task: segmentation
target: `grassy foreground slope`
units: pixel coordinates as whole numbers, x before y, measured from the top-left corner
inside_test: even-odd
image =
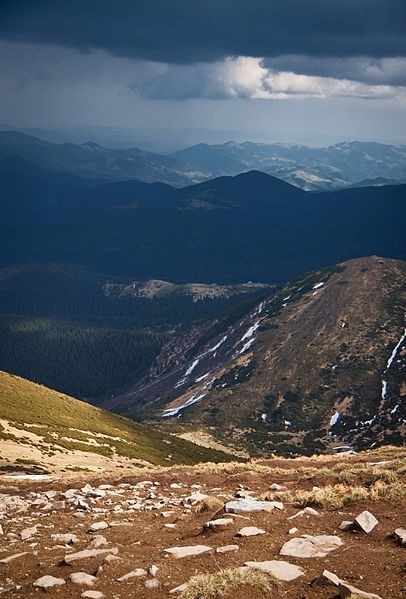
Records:
[[[230,457],[221,452],[201,447],[171,435],[159,432],[152,427],[136,424],[124,418],[16,376],[0,371],[0,438],[1,454],[4,459],[7,454],[16,462],[28,463],[29,459],[23,457],[25,450],[40,450],[42,459],[40,465],[59,454],[65,463],[68,456],[72,468],[77,463],[82,463],[83,454],[89,455],[89,465],[100,456],[112,462],[123,463],[123,459],[127,461],[129,466],[133,463],[146,462],[152,464],[170,465],[175,463],[184,464],[193,464],[203,461],[226,460]],[[21,452],[17,452],[15,445],[20,446]]]

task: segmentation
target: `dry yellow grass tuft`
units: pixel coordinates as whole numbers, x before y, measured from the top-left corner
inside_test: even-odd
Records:
[[[347,504],[362,500],[376,500],[380,499],[397,500],[406,496],[406,483],[396,481],[387,483],[379,479],[369,487],[359,486],[355,486],[344,484],[329,485],[315,490],[307,491],[299,489],[294,491],[287,492],[284,496],[285,503],[292,503],[301,507],[312,506],[340,508]]]
[[[208,497],[199,503],[194,510],[196,514],[200,514],[206,512],[216,512],[223,508],[225,502],[216,497]]]
[[[265,572],[248,568],[239,568],[235,569],[225,569],[212,574],[210,573],[196,576],[191,579],[186,590],[181,595],[182,599],[221,599],[226,596],[241,596],[241,587],[248,586],[251,592],[263,593],[270,599],[276,597],[275,592],[279,585],[275,578],[269,574]]]

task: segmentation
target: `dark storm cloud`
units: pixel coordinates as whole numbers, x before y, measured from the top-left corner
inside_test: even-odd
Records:
[[[216,61],[227,56],[241,55],[259,57],[273,57],[281,55],[294,55],[338,57],[365,56],[380,58],[406,55],[406,0],[145,0],[21,0],[2,0],[0,11],[0,36],[8,40],[41,42],[78,48],[84,51],[100,48],[112,54],[162,62],[185,63]]]

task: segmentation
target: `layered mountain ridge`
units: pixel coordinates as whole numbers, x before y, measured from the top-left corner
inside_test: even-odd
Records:
[[[109,401],[107,406],[130,415],[143,411],[147,418],[154,414],[163,422],[174,418],[184,426],[203,426],[246,446],[253,452],[274,451],[310,452],[341,446],[363,447],[382,442],[399,442],[403,435],[406,416],[404,403],[406,366],[405,361],[404,311],[406,263],[377,257],[352,260],[334,267],[313,272],[282,287],[229,327],[217,328],[193,345],[187,345],[172,363],[160,356],[162,366],[151,370],[149,376],[127,392]],[[173,354],[173,348],[168,347],[168,355]]]

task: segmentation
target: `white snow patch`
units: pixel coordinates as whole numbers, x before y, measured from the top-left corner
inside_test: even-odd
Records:
[[[326,282],[320,282],[316,284],[315,284],[312,289],[316,290],[322,287],[325,283]]]
[[[250,327],[240,340],[241,342],[253,336],[255,332],[259,327],[260,325],[260,321],[257,321],[255,324]]]
[[[172,408],[164,410],[163,418],[164,417],[169,417],[177,415],[180,411],[189,406],[199,401],[204,397],[205,397],[206,393],[202,393],[200,394],[196,394],[192,396],[183,404],[182,405],[175,408]]]
[[[384,400],[386,398],[387,388],[387,382],[386,380],[382,380],[382,385],[381,398]]]
[[[340,414],[337,410],[334,415],[330,418],[330,427],[335,425],[338,421],[340,417]]]
[[[198,358],[194,360],[194,361],[191,365],[187,370],[184,375],[185,377],[189,376],[198,364],[200,360],[200,358]]]
[[[372,424],[375,420],[377,416],[375,415],[372,419],[362,422],[362,425],[366,425],[368,426],[372,425]]]
[[[291,294],[289,295],[284,298],[283,299],[284,302],[289,300],[291,298]]]
[[[261,414],[261,418],[263,422],[266,422],[267,418],[267,414],[266,413],[262,413],[264,414]]]
[[[386,368],[387,369],[383,372],[386,373],[392,364],[401,345],[402,345],[406,338],[406,327],[402,336],[397,344],[393,350],[391,355],[387,363]]]
[[[237,355],[239,355],[243,353],[249,349],[255,342],[256,340],[257,339],[253,338],[246,343],[238,353]]]
[[[397,404],[391,411],[390,413],[393,414],[395,414],[399,407],[399,404]]]
[[[207,351],[206,353],[211,353],[216,351],[224,342],[227,338],[227,336],[224,336],[217,344],[208,350]]]
[[[331,368],[332,370],[336,370],[338,366],[337,364],[333,365]]]
[[[195,382],[200,382],[206,378],[211,374],[209,373],[207,373],[195,379]]]

